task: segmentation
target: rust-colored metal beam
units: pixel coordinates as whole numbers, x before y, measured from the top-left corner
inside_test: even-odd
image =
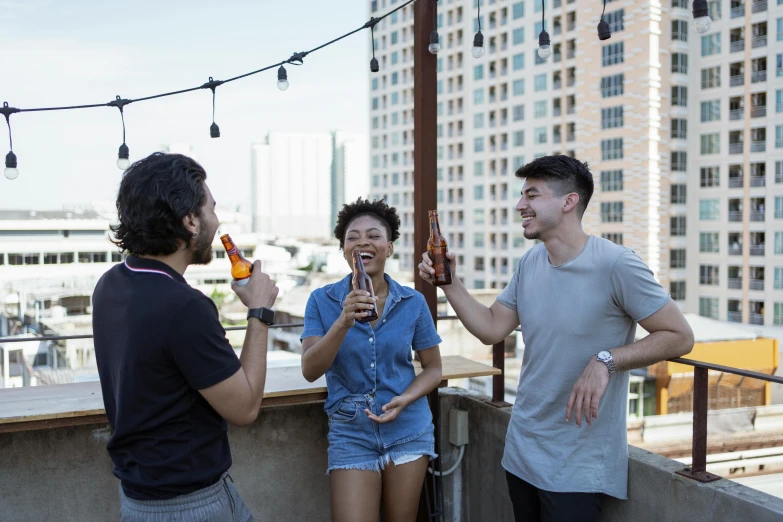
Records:
[[[413,96],[414,100],[413,159],[414,170],[413,174],[414,184],[413,200],[414,204],[414,254],[413,258],[415,288],[424,295],[434,320],[437,321],[437,300],[435,287],[425,283],[418,277],[418,266],[421,255],[426,249],[429,232],[428,210],[437,209],[437,58],[428,51],[429,35],[436,25],[435,13],[433,7],[435,0],[418,0],[413,4],[414,16],[413,36],[414,40],[414,79]]]
[[[707,438],[708,396],[708,369],[697,367],[694,370],[693,417],[692,465],[675,473],[705,483],[717,480],[722,477],[706,472]]]

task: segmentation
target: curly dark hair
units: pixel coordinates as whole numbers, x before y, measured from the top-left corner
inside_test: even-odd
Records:
[[[334,237],[339,241],[341,250],[344,246],[344,242],[347,226],[355,219],[361,216],[368,215],[378,219],[385,227],[389,240],[393,242],[399,238],[400,219],[398,215],[395,207],[390,207],[384,200],[378,200],[372,201],[359,197],[354,203],[344,204],[337,216],[337,221],[334,231]]]
[[[206,202],[205,180],[207,176],[205,170],[194,160],[184,155],[156,152],[134,163],[125,171],[119,189],[116,203],[119,224],[110,227],[115,236],[111,241],[122,251],[137,255],[168,255],[177,251],[180,241],[189,242],[191,235],[182,223],[184,217],[190,214],[201,217],[201,208]]]

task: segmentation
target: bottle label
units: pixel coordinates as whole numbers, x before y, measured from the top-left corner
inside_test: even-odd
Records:
[[[233,282],[235,285],[240,286],[246,286],[250,279],[250,277],[247,277],[242,279],[236,280],[236,278]]]
[[[433,263],[433,267],[435,271],[435,276],[449,275],[451,274],[450,267],[450,262],[446,255],[446,250],[430,252],[429,255]]]
[[[228,255],[237,255],[238,251],[236,247],[233,247],[227,251]]]

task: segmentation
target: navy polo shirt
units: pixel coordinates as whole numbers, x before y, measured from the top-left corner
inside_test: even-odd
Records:
[[[107,449],[113,461],[113,473],[118,477],[127,496],[139,500],[167,499],[213,485],[232,464],[227,434],[227,423],[197,391],[221,382],[237,372],[242,366],[226,337],[214,303],[201,292],[189,286],[180,274],[164,263],[131,255],[125,262],[114,266],[102,276],[93,294],[93,326],[95,351],[106,413],[113,430]]]

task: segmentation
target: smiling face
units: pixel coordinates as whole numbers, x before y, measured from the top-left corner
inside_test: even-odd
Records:
[[[550,232],[558,228],[565,215],[563,211],[567,203],[568,193],[558,198],[544,180],[527,178],[524,183],[521,197],[515,208],[520,214],[523,219],[524,236],[528,239],[535,239],[546,240]]]
[[[386,261],[393,251],[393,243],[389,241],[386,227],[380,220],[370,215],[360,215],[353,219],[346,228],[343,251],[345,259],[353,270],[352,251],[357,250],[360,254],[365,270],[370,277],[384,272]]]

